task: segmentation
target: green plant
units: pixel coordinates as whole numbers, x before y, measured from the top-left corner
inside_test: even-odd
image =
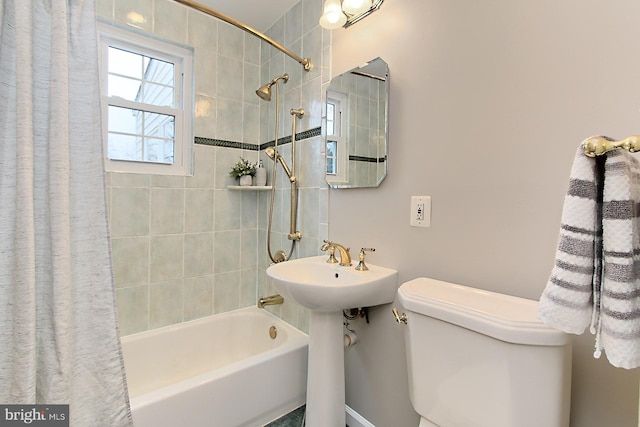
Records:
[[[231,177],[238,178],[245,175],[255,176],[257,166],[257,162],[255,163],[250,162],[242,157],[240,157],[240,161],[233,165],[229,174]]]

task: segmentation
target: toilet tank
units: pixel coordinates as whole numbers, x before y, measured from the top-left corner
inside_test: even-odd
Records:
[[[569,336],[546,326],[537,319],[537,301],[490,292],[427,278],[418,278],[405,283],[398,289],[398,298],[406,310],[407,320],[405,340],[411,401],[415,410],[430,423],[443,427],[565,427],[569,425],[570,386],[571,380],[571,342]]]

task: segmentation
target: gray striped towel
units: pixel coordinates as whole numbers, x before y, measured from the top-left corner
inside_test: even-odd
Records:
[[[611,365],[629,369],[640,366],[640,236],[638,218],[640,210],[640,162],[630,153],[624,150],[616,150],[595,158],[585,156],[581,146],[578,150],[571,172],[568,192],[564,202],[559,240],[554,267],[539,303],[538,316],[545,324],[568,333],[582,334],[589,325],[592,333],[596,335],[594,356],[598,358],[603,349]]]

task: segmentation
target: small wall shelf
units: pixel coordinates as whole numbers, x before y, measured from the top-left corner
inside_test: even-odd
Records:
[[[234,185],[230,185],[227,187],[229,190],[250,191],[265,191],[270,190],[273,188],[270,186],[246,186]]]

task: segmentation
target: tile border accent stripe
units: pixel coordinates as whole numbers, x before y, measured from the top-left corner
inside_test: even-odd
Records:
[[[253,150],[257,151],[259,147],[258,145],[225,140],[200,137],[196,136],[194,139],[194,144],[205,145],[222,147],[249,150]]]
[[[217,139],[196,136],[194,139],[194,144],[232,148],[256,151],[260,151],[270,146],[275,146],[275,139],[262,144],[253,144]],[[300,141],[321,135],[321,127],[316,127],[296,134],[296,141]],[[287,136],[279,139],[278,140],[279,145],[286,144],[291,142],[291,136]]]
[[[296,140],[308,139],[309,138],[322,135],[321,134],[321,128],[319,125],[318,127],[303,131],[296,134]]]
[[[353,161],[369,162],[374,163],[382,163],[386,161],[386,157],[376,158],[363,156],[349,155],[348,160]]]

